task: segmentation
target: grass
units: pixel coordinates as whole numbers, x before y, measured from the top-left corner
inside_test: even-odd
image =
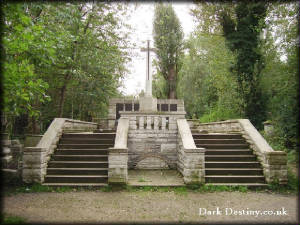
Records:
[[[13,216],[3,215],[3,219],[1,218],[2,223],[0,223],[4,225],[7,224],[28,224],[24,218],[17,216]]]

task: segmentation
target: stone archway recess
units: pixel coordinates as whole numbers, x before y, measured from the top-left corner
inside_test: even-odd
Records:
[[[170,161],[166,156],[155,153],[148,153],[140,156],[134,161],[133,166],[136,169],[170,169]],[[151,163],[149,162],[150,160],[151,162]]]

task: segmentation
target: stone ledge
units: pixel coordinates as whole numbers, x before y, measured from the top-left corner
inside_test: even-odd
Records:
[[[24,150],[23,154],[28,154],[42,152],[46,152],[47,149],[46,148],[38,147],[26,147]]]
[[[128,153],[128,148],[116,148],[112,147],[107,150],[109,150],[109,154],[122,153]]]
[[[206,149],[204,148],[196,148],[186,149],[186,148],[182,150],[186,153],[192,153],[199,154],[200,153],[205,154]]]

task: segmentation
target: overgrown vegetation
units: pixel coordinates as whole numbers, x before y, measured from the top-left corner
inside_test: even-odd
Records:
[[[2,35],[4,55],[2,83],[4,88],[2,106],[4,114],[2,121],[3,129],[11,134],[21,134],[25,132],[38,133],[43,132],[55,117],[62,117],[78,119],[89,121],[93,118],[106,116],[108,99],[113,96],[121,95],[117,89],[120,85],[126,71],[125,64],[129,59],[127,32],[123,29],[129,26],[120,19],[126,14],[126,4],[120,3],[104,3],[100,2],[78,3],[50,3],[36,2],[12,3],[7,1],[2,6],[4,26]]]
[[[14,216],[3,214],[5,215],[1,215],[1,224],[5,225],[14,224],[29,224],[25,221],[27,220],[23,218],[18,216]]]
[[[185,108],[189,118],[198,119],[202,122],[209,122],[240,118],[248,118],[258,129],[262,129],[264,120],[271,120],[275,128],[274,138],[278,139],[277,143],[281,145],[279,149],[284,149],[288,152],[299,151],[299,30],[298,26],[299,4],[295,1],[284,2],[280,1],[264,3],[260,1],[248,2],[208,2],[197,3],[195,8],[190,11],[197,22],[197,26],[194,31],[186,41],[186,53],[183,60],[182,68],[179,74],[179,81],[177,91],[179,98],[185,99]]]

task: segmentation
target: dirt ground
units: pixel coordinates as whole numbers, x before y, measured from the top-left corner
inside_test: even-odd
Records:
[[[107,192],[95,191],[75,191],[73,192],[59,193],[55,192],[51,193],[27,193],[17,194],[13,196],[4,196],[2,200],[2,212],[7,215],[18,216],[26,219],[27,222],[36,223],[86,223],[131,222],[192,222],[255,223],[296,223],[298,220],[298,213],[297,195],[290,195],[248,192],[247,193],[235,192],[198,193],[189,191],[185,194],[179,194],[174,192],[128,191]],[[280,211],[282,215],[260,215],[260,213],[276,213]],[[258,215],[254,215],[254,210],[260,210]],[[216,211],[217,215],[209,215]]]

